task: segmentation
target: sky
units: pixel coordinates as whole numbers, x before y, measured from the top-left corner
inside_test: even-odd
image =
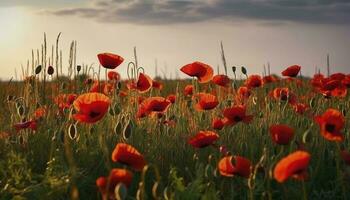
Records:
[[[15,68],[19,77],[21,70],[21,65],[26,66],[27,60],[31,58],[31,49],[40,49],[45,32],[50,46],[54,44],[58,33],[62,32],[60,46],[63,52],[63,65],[67,67],[70,41],[77,40],[77,64],[93,64],[97,69],[98,63],[96,55],[103,52],[109,52],[118,54],[124,57],[126,61],[116,69],[126,79],[127,63],[133,60],[133,46],[137,47],[139,65],[143,67],[148,75],[154,76],[156,59],[158,66],[158,75],[164,75],[168,78],[187,77],[178,70],[184,65],[196,61],[204,62],[212,66],[216,71],[218,65],[222,67],[220,51],[220,40],[223,43],[228,66],[245,66],[250,74],[261,74],[264,66],[269,62],[271,66],[271,71],[278,74],[285,68],[291,65],[298,64],[302,66],[302,74],[311,76],[315,71],[315,66],[326,74],[326,54],[330,55],[331,72],[339,72],[350,73],[350,1],[345,0],[188,0],[53,0],[48,1],[34,0],[0,0],[0,79],[7,80],[15,76]]]

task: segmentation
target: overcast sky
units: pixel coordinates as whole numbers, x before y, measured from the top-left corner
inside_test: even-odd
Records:
[[[73,39],[78,41],[77,63],[98,64],[96,54],[103,52],[113,52],[122,56],[128,61],[132,60],[133,47],[137,45],[139,64],[145,68],[147,73],[153,76],[155,59],[158,60],[159,73],[165,72],[168,77],[175,77],[177,73],[184,78],[179,69],[183,65],[197,60],[208,63],[216,69],[216,65],[222,65],[220,54],[220,41],[223,41],[228,65],[246,66],[248,72],[261,74],[264,64],[270,62],[272,71],[278,73],[287,66],[297,64],[302,66],[303,74],[312,75],[317,65],[325,73],[326,55],[330,54],[332,71],[350,73],[350,1],[345,0],[179,0],[53,0],[44,2],[40,0],[0,0],[0,78],[7,79],[14,76],[15,67],[19,74],[21,65],[25,65],[27,61],[31,56],[31,50],[39,48],[43,38],[43,32],[47,33],[49,44],[54,44],[57,34],[62,31],[61,44],[64,58],[64,65],[68,63],[69,44]],[[125,76],[127,62],[116,69]]]

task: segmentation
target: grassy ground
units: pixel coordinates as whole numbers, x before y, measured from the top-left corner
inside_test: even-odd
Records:
[[[67,134],[69,126],[75,122],[68,117],[70,110],[60,117],[56,115],[57,108],[49,97],[49,87],[58,83],[47,83],[46,96],[42,96],[42,81],[33,86],[28,83],[1,83],[0,96],[1,103],[0,130],[9,133],[10,137],[0,139],[0,177],[1,199],[66,199],[78,194],[80,199],[96,199],[101,198],[94,181],[100,176],[106,176],[111,168],[124,166],[110,161],[111,153],[118,142],[125,142],[132,145],[144,155],[148,163],[160,172],[160,180],[157,180],[152,167],[146,174],[144,198],[152,199],[152,187],[155,182],[159,183],[156,194],[160,198],[189,199],[247,199],[304,199],[303,186],[308,199],[341,199],[345,195],[349,196],[349,180],[345,173],[347,169],[343,163],[337,163],[339,156],[337,144],[325,140],[320,134],[319,128],[309,116],[296,114],[292,109],[269,98],[267,94],[273,88],[286,85],[300,97],[311,92],[306,80],[303,87],[299,87],[294,83],[274,83],[254,90],[248,101],[248,113],[255,115],[251,124],[240,124],[218,131],[220,138],[217,144],[226,146],[233,155],[240,155],[250,159],[255,165],[261,160],[262,170],[249,180],[239,177],[228,178],[219,175],[215,169],[221,155],[217,148],[211,146],[197,150],[190,146],[186,141],[198,131],[211,129],[211,119],[215,116],[220,116],[222,109],[228,106],[231,96],[221,93],[219,106],[212,111],[198,112],[193,109],[191,98],[186,98],[182,93],[184,86],[191,81],[164,81],[165,88],[161,92],[153,91],[145,96],[165,96],[173,92],[178,98],[166,115],[176,121],[176,126],[171,128],[164,125],[158,125],[156,119],[149,118],[136,121],[134,117],[135,109],[131,102],[135,92],[124,98],[113,95],[113,105],[114,113],[109,113],[99,122],[93,125],[76,124],[78,139],[72,140]],[[278,160],[297,149],[297,142],[305,141],[305,148],[312,156],[309,171],[309,179],[304,182],[290,180],[282,184],[277,183],[271,176],[271,171]],[[24,103],[26,110],[24,117],[30,117],[39,103],[48,105],[48,114],[39,122],[37,131],[25,130],[16,132],[12,125],[21,120],[14,101],[7,101],[8,95],[25,98]],[[314,97],[306,98],[305,102],[311,105],[311,112],[315,114],[323,113],[328,107],[336,108],[346,113],[349,108],[349,97],[342,99],[325,99],[320,94]],[[268,132],[269,124],[283,123],[295,128],[296,132],[294,139],[289,145],[280,146],[273,143]],[[134,198],[138,189],[138,183],[141,179],[141,173],[135,173],[132,185],[128,192],[128,199]],[[131,137],[127,139],[123,138],[123,129],[131,122]],[[346,114],[345,138],[348,138],[349,118]],[[78,93],[82,93],[88,89],[78,82],[79,88]],[[339,145],[349,148],[349,139]],[[60,93],[74,92],[75,91],[61,88]],[[220,91],[218,86],[210,85],[210,89]]]

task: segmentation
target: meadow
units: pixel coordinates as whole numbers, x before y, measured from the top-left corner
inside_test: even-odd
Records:
[[[62,58],[58,43],[47,49],[46,39],[39,50],[35,50],[20,74],[21,80],[1,82],[0,90],[0,199],[333,199],[350,199],[350,190],[349,99],[350,75],[335,73],[327,75],[317,73],[312,77],[300,76],[304,66],[294,65],[285,67],[283,72],[265,72],[261,75],[249,74],[249,67],[227,66],[223,49],[221,53],[223,62],[219,69],[199,61],[179,66],[179,72],[185,74],[189,79],[169,80],[159,77],[151,78],[146,74],[150,71],[137,61],[136,48],[133,58],[124,58],[116,52],[98,54],[96,58],[99,65],[89,66],[76,63],[76,42],[72,42],[68,62]],[[128,77],[120,77],[120,71],[128,71]],[[232,70],[234,77],[226,76]]]

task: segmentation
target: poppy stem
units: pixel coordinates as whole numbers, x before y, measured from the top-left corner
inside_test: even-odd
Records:
[[[303,199],[305,200],[309,199],[307,197],[307,193],[306,189],[305,182],[306,181],[302,180],[302,185],[303,195]]]
[[[342,172],[340,168],[341,157],[340,156],[341,148],[339,143],[337,141],[336,145],[338,150],[338,155],[336,161],[336,165],[338,177],[340,180],[339,179],[342,189],[342,191],[343,199],[347,199],[346,192],[345,183],[343,183],[343,179]]]

